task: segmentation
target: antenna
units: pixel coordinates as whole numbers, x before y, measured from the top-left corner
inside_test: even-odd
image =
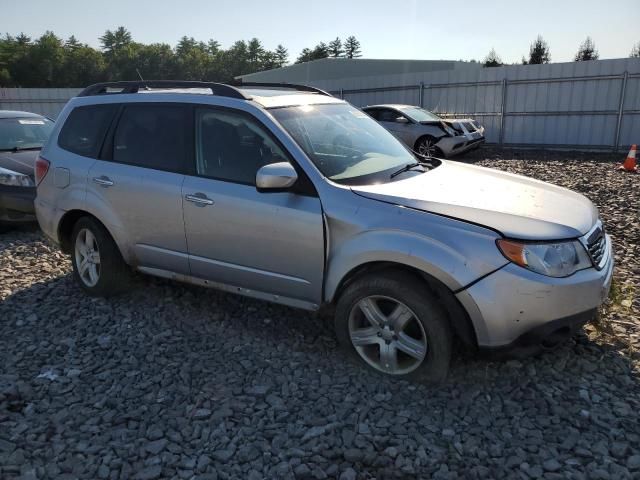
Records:
[[[140,78],[140,80],[144,82],[144,80],[139,70],[137,69],[139,68],[136,68],[136,72]],[[150,90],[148,86],[144,85],[145,90]]]

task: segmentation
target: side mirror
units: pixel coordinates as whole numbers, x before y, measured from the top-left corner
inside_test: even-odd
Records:
[[[297,174],[293,166],[288,162],[280,162],[263,166],[256,172],[256,188],[260,191],[282,191],[287,189],[294,185],[298,178]]]
[[[405,117],[399,116],[401,117],[397,117],[395,120],[396,123],[405,124],[409,123],[409,120]]]

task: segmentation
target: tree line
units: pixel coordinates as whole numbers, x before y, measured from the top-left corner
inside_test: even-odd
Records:
[[[176,79],[217,81],[221,82],[230,81],[237,76],[285,66],[289,63],[289,52],[283,45],[279,45],[273,50],[266,49],[257,38],[237,41],[225,50],[216,40],[198,41],[191,37],[183,36],[175,47],[165,43],[144,44],[134,41],[131,33],[124,27],[108,30],[101,36],[99,50],[80,42],[73,36],[64,40],[49,30],[38,38],[32,39],[24,34],[0,37],[0,87],[80,87],[104,81],[147,79]],[[295,63],[330,57],[358,58],[361,54],[360,43],[351,35],[344,43],[338,38],[326,44],[321,42],[313,48],[305,48],[297,59]]]
[[[522,56],[522,64],[546,64],[551,62],[551,54],[549,45],[540,34],[530,46],[528,58]],[[574,61],[582,61],[595,60],[599,59],[599,53],[592,38],[588,36],[583,43],[581,43],[574,57]],[[485,67],[495,67],[504,65],[501,58],[493,48],[492,48],[487,56],[484,58],[483,63]],[[629,57],[640,57],[640,41],[632,47]]]

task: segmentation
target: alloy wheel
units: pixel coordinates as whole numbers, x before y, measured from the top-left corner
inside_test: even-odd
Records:
[[[426,332],[414,312],[403,303],[395,299],[384,296],[368,296],[360,300],[353,306],[349,318],[349,333],[351,341],[355,349],[364,360],[375,369],[388,374],[399,375],[407,374],[419,367],[426,357],[428,345]]]
[[[428,157],[433,157],[436,153],[436,148],[433,140],[429,138],[425,138],[419,143],[418,148],[418,153],[423,156]]]
[[[83,228],[78,233],[75,243],[75,250],[74,254],[79,277],[86,286],[93,287],[98,283],[100,276],[100,256],[97,242],[94,235],[89,229]]]

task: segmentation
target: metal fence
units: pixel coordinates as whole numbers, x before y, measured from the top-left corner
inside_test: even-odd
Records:
[[[548,148],[573,148],[615,150],[640,142],[640,59],[609,60],[543,65],[514,66],[468,70],[460,72],[432,72],[424,74],[400,74],[380,76],[375,78],[354,78],[337,81],[316,81],[311,83],[360,106],[383,103],[403,103],[423,106],[445,117],[474,117],[486,126],[487,142],[503,145]]]
[[[385,103],[401,103],[419,105],[447,117],[474,117],[484,124],[488,142],[502,145],[547,148],[570,148],[616,150],[640,142],[640,58],[621,59],[491,68],[469,68],[457,70],[394,74],[307,82],[344,98],[357,106]],[[55,118],[69,98],[77,94],[81,89],[38,89],[0,88],[0,109],[28,110]]]
[[[0,110],[12,110],[27,111],[37,113],[55,119],[69,99],[78,94],[83,89],[79,88],[0,88]]]

